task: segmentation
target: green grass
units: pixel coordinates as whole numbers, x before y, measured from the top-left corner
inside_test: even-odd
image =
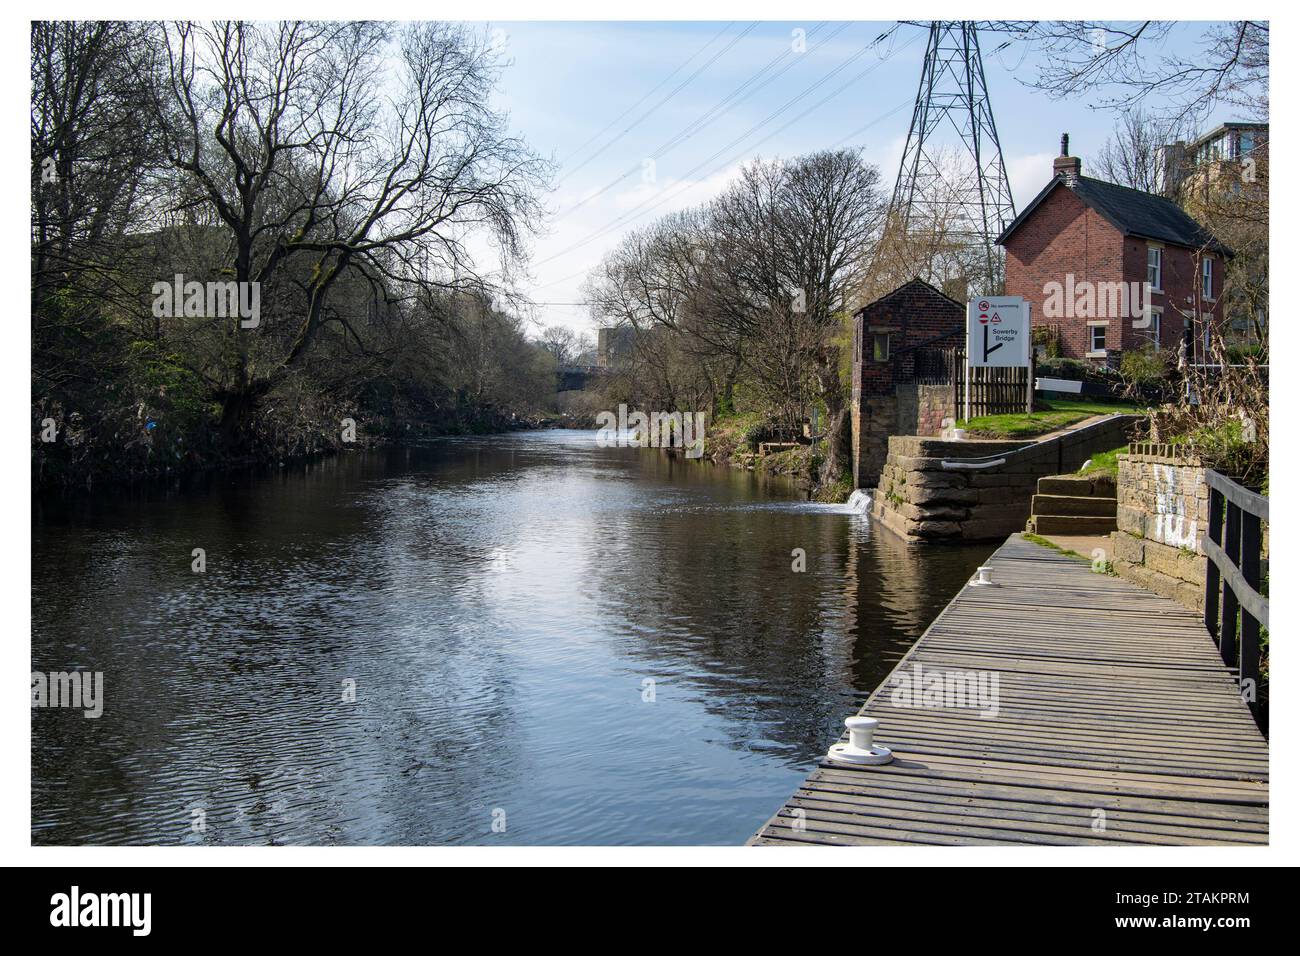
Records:
[[[1086,467],[1078,472],[1082,476],[1089,476],[1097,474],[1107,474],[1114,477],[1118,477],[1118,455],[1127,451],[1127,444],[1111,450],[1093,455]]]
[[[1027,541],[1052,550],[1066,556],[1077,558],[1081,560],[1089,560],[1075,551],[1063,548],[1046,538],[1036,534],[1028,532],[1023,532],[1022,537]]]
[[[1094,573],[1100,573],[1109,576],[1117,576],[1112,561],[1107,561],[1098,566],[1095,562],[1073,550],[1063,548],[1045,537],[1029,532],[1023,532],[1021,537],[1030,542],[1057,552],[1065,556],[1075,558],[1092,564]]]
[[[1128,403],[1108,403],[1077,400],[1040,401],[1039,406],[1032,414],[1021,413],[998,415],[980,416],[958,422],[957,427],[965,428],[971,437],[1016,439],[1035,437],[1077,423],[1095,415],[1099,415],[1140,411],[1138,406]]]

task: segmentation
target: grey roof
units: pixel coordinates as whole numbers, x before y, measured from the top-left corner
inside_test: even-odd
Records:
[[[1173,201],[1161,196],[1083,176],[1072,187],[1058,174],[998,237],[997,244],[1004,244],[1009,236],[1028,218],[1042,201],[1058,186],[1069,188],[1087,205],[1105,218],[1126,235],[1155,240],[1194,249],[1208,248],[1225,255],[1232,255],[1231,251],[1216,240],[1210,233]]]

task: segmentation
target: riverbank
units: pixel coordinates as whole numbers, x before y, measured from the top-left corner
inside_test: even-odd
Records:
[[[762,423],[754,417],[733,416],[710,422],[705,445],[705,458],[716,464],[791,479],[810,500],[824,503],[839,504],[847,501],[853,490],[848,476],[829,484],[818,481],[821,459],[811,444],[798,444],[794,447],[762,453]]]
[[[307,463],[348,451],[374,449],[441,437],[502,434],[516,430],[587,428],[586,422],[570,414],[520,416],[485,412],[448,416],[439,421],[378,419],[360,420],[340,415],[336,424],[317,419],[297,428],[268,436],[254,451],[232,454],[215,443],[215,429],[178,434],[165,423],[146,417],[140,423],[139,433],[106,448],[97,446],[74,414],[66,425],[54,424],[55,441],[42,441],[42,426],[38,421],[32,455],[32,489],[34,495],[56,495],[68,493],[100,493],[119,488],[255,468]]]

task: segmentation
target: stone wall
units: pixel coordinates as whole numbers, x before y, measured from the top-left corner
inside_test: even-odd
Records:
[[[1205,469],[1197,459],[1178,456],[1169,446],[1145,443],[1131,445],[1129,453],[1119,456],[1117,531],[1112,536],[1112,562],[1116,574],[1195,610],[1203,610],[1206,560],[1198,539],[1208,529],[1209,489],[1204,479]]]
[[[945,427],[945,420],[956,419],[955,396],[953,385],[902,384],[896,387],[896,435],[939,436]]]
[[[945,420],[955,418],[953,386],[947,385],[902,384],[895,387],[894,394],[868,397],[853,409],[857,454],[856,470],[857,486],[873,488],[879,481],[889,453],[889,441],[894,436],[939,436],[943,430]]]
[[[1043,441],[946,441],[913,436],[896,436],[889,439],[888,457],[872,499],[872,515],[882,524],[910,541],[955,542],[1000,539],[1024,528],[1039,478],[1075,471],[1091,456],[1124,444],[1137,420],[1135,416],[1118,416]]]

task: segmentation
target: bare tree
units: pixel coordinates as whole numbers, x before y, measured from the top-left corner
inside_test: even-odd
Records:
[[[1031,85],[1056,97],[1073,96],[1096,91],[1105,95],[1102,106],[1124,110],[1159,101],[1168,105],[1152,106],[1167,121],[1177,124],[1200,121],[1218,104],[1231,104],[1254,116],[1267,116],[1269,76],[1269,23],[1249,20],[1195,25],[1202,30],[1196,50],[1183,52],[1169,42],[1173,31],[1182,25],[1172,21],[1141,21],[1125,24],[1110,22],[1075,20],[1036,23],[1031,33],[1042,54],[1038,73]]]
[[[554,358],[558,366],[576,365],[580,357],[594,347],[590,337],[564,326],[552,325],[543,329],[538,340],[540,346]]]
[[[329,309],[330,297],[347,276],[366,282],[383,298],[428,296],[436,288],[483,288],[490,285],[467,251],[466,233],[485,233],[495,240],[505,263],[519,258],[522,237],[539,219],[537,192],[548,172],[546,165],[505,129],[505,119],[488,105],[498,65],[484,38],[459,25],[424,23],[399,27],[369,22],[172,24],[161,33],[162,75],[154,110],[162,118],[170,160],[183,175],[182,200],[212,210],[228,243],[224,274],[263,286],[264,319],[258,329],[241,328],[237,319],[222,322],[219,358],[197,369],[222,402],[222,434],[236,442],[258,400],[301,366],[327,324],[354,338],[353,317]]]
[[[1093,161],[1092,166],[1099,178],[1150,193],[1159,192],[1163,186],[1162,154],[1161,147],[1174,142],[1179,135],[1165,123],[1155,119],[1140,106],[1123,112],[1116,122],[1112,136],[1106,141]]]
[[[983,238],[973,234],[961,184],[967,172],[965,159],[954,149],[945,149],[938,154],[936,166],[940,173],[930,181],[924,201],[915,206],[905,229],[897,210],[891,214],[875,247],[871,268],[857,291],[859,303],[871,302],[918,276],[959,300],[975,294],[999,294],[1002,290],[1002,264],[1000,255],[994,261],[994,275],[990,276]]]

